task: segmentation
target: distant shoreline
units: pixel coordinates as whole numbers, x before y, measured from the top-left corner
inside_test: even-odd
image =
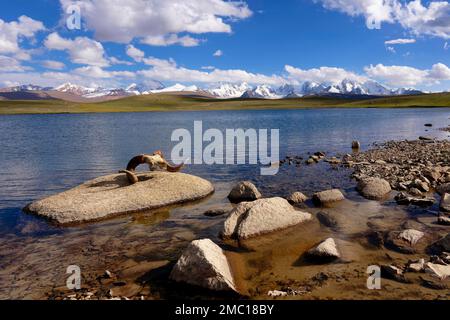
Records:
[[[198,111],[241,110],[280,110],[303,109],[350,108],[445,108],[450,107],[450,93],[432,94],[368,98],[330,97],[309,97],[273,100],[253,99],[233,99],[223,100],[175,95],[159,94],[144,96],[135,96],[109,101],[86,103],[74,102],[56,99],[50,100],[0,100],[0,115],[41,114],[69,114],[102,113],[151,112]]]

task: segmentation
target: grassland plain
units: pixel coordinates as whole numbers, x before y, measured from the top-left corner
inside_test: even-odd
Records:
[[[289,109],[312,108],[336,108],[340,107],[351,108],[387,108],[420,107],[450,107],[450,93],[429,94],[405,96],[365,98],[331,97],[308,97],[274,100],[252,99],[233,99],[223,100],[207,98],[165,94],[159,94],[130,97],[109,101],[90,103],[79,103],[56,99],[50,100],[0,100],[0,115],[15,114],[46,114],[69,113],[91,113],[114,112],[195,111],[216,110],[265,109]]]

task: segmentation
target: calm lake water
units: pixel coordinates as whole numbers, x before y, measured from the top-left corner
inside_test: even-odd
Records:
[[[169,157],[171,149],[176,143],[170,141],[173,129],[184,128],[193,131],[194,120],[203,120],[203,129],[216,128],[224,132],[228,128],[280,129],[280,158],[290,155],[306,156],[309,152],[323,151],[330,155],[351,153],[351,140],[360,140],[363,149],[367,149],[375,142],[381,142],[393,139],[417,139],[421,134],[441,138],[448,137],[448,133],[437,129],[449,125],[450,109],[350,109],[230,111],[152,113],[83,114],[71,115],[21,115],[0,117],[0,241],[5,246],[14,243],[19,246],[42,242],[55,244],[54,250],[58,253],[58,243],[63,237],[70,238],[71,233],[88,230],[91,234],[97,232],[102,224],[92,224],[88,227],[60,228],[49,224],[44,220],[24,214],[21,209],[33,200],[68,189],[89,179],[114,172],[125,167],[129,159],[135,155],[161,149]],[[259,166],[191,165],[186,167],[185,172],[201,176],[213,182],[219,190],[215,200],[223,202],[227,192],[233,183],[245,179],[253,180],[265,194],[281,195],[298,190],[308,193],[335,186],[352,188],[346,169],[334,170],[324,163],[313,167],[282,167],[278,175],[271,177],[260,177]],[[7,281],[11,289],[0,291],[0,296],[36,297],[21,291],[26,284],[10,285],[11,273],[17,277],[24,272],[14,267],[23,256],[14,257],[14,251],[8,254],[3,251],[0,255],[0,265],[8,265],[11,269],[0,274],[0,287],[7,287]],[[117,224],[115,231],[120,230],[123,219],[109,220],[108,225]],[[28,263],[41,263],[47,258],[39,254]],[[28,256],[39,251],[39,247],[27,251]],[[433,123],[433,128],[424,127],[424,123]],[[166,221],[170,214],[160,218]]]

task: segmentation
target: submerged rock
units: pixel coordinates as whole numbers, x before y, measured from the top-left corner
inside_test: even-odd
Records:
[[[311,219],[311,214],[297,210],[293,207],[284,198],[274,197],[276,198],[261,199],[251,202],[244,202],[239,204],[230,214],[224,223],[223,230],[220,232],[222,237],[227,238],[246,239],[260,235],[287,228]]]
[[[188,245],[174,267],[170,275],[171,279],[178,282],[183,282],[216,291],[237,291],[229,264],[227,259],[221,248],[209,239],[194,240]]]
[[[424,236],[424,233],[420,231],[411,229],[400,231],[393,231],[388,233],[385,243],[386,247],[402,253],[408,254],[412,254],[416,252],[414,247],[417,242]]]
[[[172,173],[153,171],[138,174],[139,182],[130,186],[125,174],[116,174],[99,177],[67,191],[31,203],[24,210],[50,219],[62,224],[84,222],[122,214],[138,212],[201,199],[212,193],[215,189],[210,182],[199,177],[182,173]]]
[[[345,198],[341,191],[338,189],[331,189],[333,190],[328,190],[319,192],[314,194],[313,196],[313,200],[317,203],[322,204],[327,204],[339,201],[346,199]]]
[[[241,181],[243,182],[239,182],[236,186],[235,185],[229,194],[228,197],[229,200],[234,203],[237,203],[245,201],[253,201],[258,199],[262,197],[262,195],[261,194],[253,183],[249,181]]]
[[[317,217],[320,223],[325,226],[335,230],[337,230],[339,226],[338,227],[338,222],[334,216],[327,212],[321,211],[317,213]]]
[[[378,178],[366,178],[359,181],[357,188],[358,190],[365,198],[373,200],[379,200],[386,196],[391,190],[391,187],[388,181]]]
[[[315,247],[311,249],[307,252],[308,257],[317,259],[322,260],[332,260],[340,258],[340,254],[338,250],[335,242],[333,238],[329,238],[323,241]]]
[[[229,209],[221,208],[219,209],[211,209],[204,212],[204,215],[210,217],[215,217],[219,216],[224,215],[230,212],[230,210]]]
[[[291,204],[299,204],[304,202],[308,199],[307,196],[300,192],[295,192],[291,194],[287,199]]]
[[[444,252],[450,252],[450,233],[447,234],[447,235],[440,239],[435,242],[428,247],[428,251],[433,254],[437,254],[438,255]]]

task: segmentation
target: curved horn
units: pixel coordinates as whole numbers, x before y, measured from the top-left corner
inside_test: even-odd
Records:
[[[178,172],[184,167],[184,163],[179,164],[181,165],[176,166],[169,164],[166,160],[167,169],[165,169],[169,172]]]
[[[125,173],[130,184],[134,184],[138,182],[139,181],[137,176],[134,172],[127,170],[120,170],[119,173]]]

